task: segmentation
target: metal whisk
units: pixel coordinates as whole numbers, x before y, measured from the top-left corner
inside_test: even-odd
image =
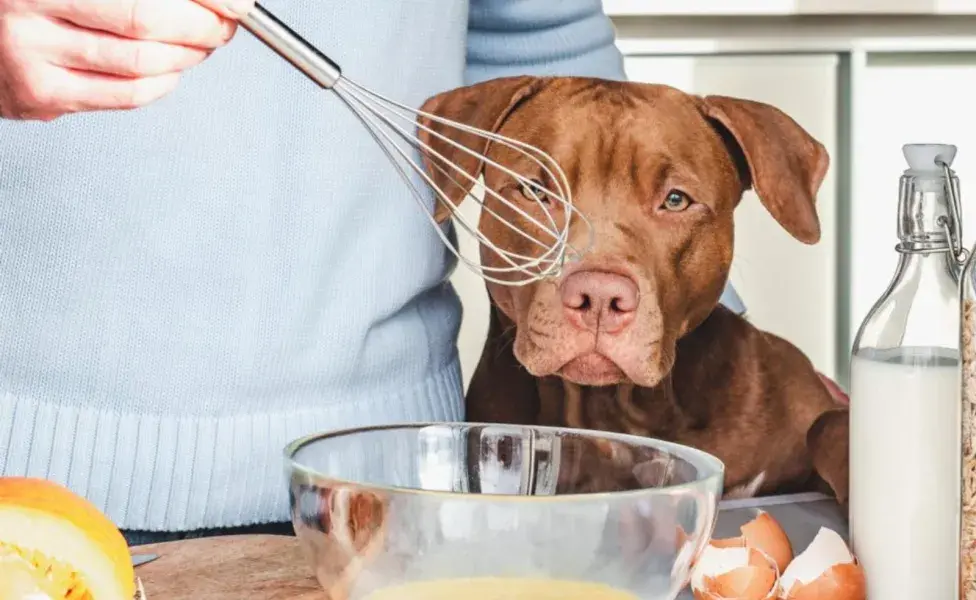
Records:
[[[321,87],[334,92],[362,123],[390,160],[447,248],[464,264],[485,280],[504,285],[518,286],[558,275],[567,258],[581,254],[567,242],[573,213],[587,225],[592,245],[592,226],[573,204],[569,183],[558,163],[543,151],[522,142],[411,108],[389,99],[346,78],[338,65],[260,5],[256,5],[240,24]],[[482,201],[482,209],[500,222],[503,227],[526,239],[538,252],[522,253],[501,247],[478,230],[477,224],[468,223],[444,189],[440,188],[417,160],[417,151],[451,183],[462,188],[469,197],[469,191],[479,183],[477,178],[420,140],[415,133],[418,127],[441,141],[514,179],[526,196],[534,200],[545,216],[541,221],[496,191],[484,186],[484,193],[526,221],[539,235],[528,232]],[[498,163],[419,122],[418,116],[440,125],[502,145],[528,158],[544,172],[553,190]],[[425,197],[410,173],[416,174],[434,192],[436,201],[449,211],[456,225],[473,236],[482,247],[494,253],[500,258],[502,266],[487,266],[463,256],[426,207]],[[564,223],[558,223],[553,212],[565,213]]]

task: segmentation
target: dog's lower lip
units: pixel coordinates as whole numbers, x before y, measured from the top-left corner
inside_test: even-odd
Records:
[[[618,382],[625,376],[619,366],[601,353],[593,351],[577,356],[559,369],[560,374],[572,381],[585,385],[601,385]]]
[[[617,367],[614,362],[599,352],[592,352],[579,356],[570,363],[579,362],[581,365],[591,369],[597,369],[601,370],[606,369],[616,369]]]

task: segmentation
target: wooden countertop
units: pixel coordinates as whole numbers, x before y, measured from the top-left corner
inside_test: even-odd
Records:
[[[159,558],[136,568],[136,574],[142,581],[148,600],[260,600],[325,600],[326,596],[314,578],[312,569],[296,538],[283,536],[261,535],[242,535],[195,539],[140,546],[133,549],[133,553],[158,553]]]

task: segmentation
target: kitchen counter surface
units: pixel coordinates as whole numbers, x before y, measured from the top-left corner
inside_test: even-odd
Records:
[[[241,535],[195,539],[140,546],[133,549],[133,553],[158,553],[159,558],[136,568],[136,575],[142,581],[146,594],[146,600],[237,600],[243,598],[251,600],[327,600],[313,576],[312,570],[296,538],[287,536],[255,535]]]
[[[136,568],[136,574],[143,582],[148,600],[235,600],[246,597],[250,600],[328,600],[318,585],[296,538],[280,536],[231,536],[172,542],[136,547],[134,553],[156,553],[160,558]],[[797,554],[806,548],[821,526],[833,529],[847,539],[847,521],[835,502],[815,493],[744,501],[729,501],[722,504],[715,537],[738,536],[740,526],[755,517],[759,510],[767,511],[783,525]],[[687,592],[678,598],[683,600],[692,598]]]

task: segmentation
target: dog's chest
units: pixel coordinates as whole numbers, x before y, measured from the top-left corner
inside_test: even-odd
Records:
[[[541,425],[588,429],[649,437],[687,445],[715,455],[726,463],[726,484],[733,494],[751,496],[764,486],[795,478],[804,474],[782,472],[783,465],[772,457],[758,451],[759,441],[754,435],[739,435],[738,428],[721,420],[715,422],[701,421],[685,413],[670,394],[631,386],[595,387],[581,387],[553,377],[538,380],[539,408],[537,423]]]
[[[539,402],[538,424],[542,425],[589,429],[650,437],[677,442],[685,425],[674,405],[663,393],[657,397],[652,393],[635,394],[635,388],[631,385],[623,385],[603,387],[582,387],[555,377],[538,380]]]

